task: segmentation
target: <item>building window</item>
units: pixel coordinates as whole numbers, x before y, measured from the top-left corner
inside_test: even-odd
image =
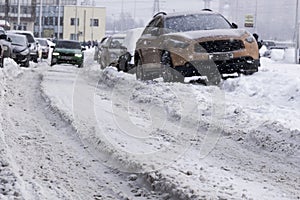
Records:
[[[79,19],[77,17],[77,25],[76,22],[76,18],[71,18],[71,20],[70,25],[74,26],[76,24],[78,27],[79,25]]]
[[[91,27],[95,26],[98,27],[99,25],[99,19],[90,19],[90,25]]]

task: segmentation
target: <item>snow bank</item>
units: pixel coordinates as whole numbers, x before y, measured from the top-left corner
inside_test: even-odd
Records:
[[[197,85],[174,83],[164,83],[159,80],[142,82],[136,81],[134,75],[119,72],[114,68],[108,68],[102,71],[90,58],[87,62],[86,68],[80,71],[71,66],[57,66],[45,73],[42,85],[42,90],[49,99],[53,107],[63,115],[78,130],[78,134],[87,146],[93,145],[104,153],[103,160],[104,164],[126,171],[144,173],[154,189],[166,191],[175,196],[182,199],[250,198],[259,199],[288,199],[296,195],[293,191],[284,197],[287,185],[282,185],[269,177],[268,172],[263,173],[252,173],[262,167],[262,163],[267,163],[267,168],[278,168],[278,174],[274,172],[276,176],[288,169],[285,165],[281,170],[277,163],[272,160],[275,155],[292,158],[291,162],[299,162],[299,113],[299,66],[278,63],[262,57],[262,66],[256,74],[223,81],[219,87],[205,87]],[[256,159],[248,161],[250,157]]]
[[[5,142],[5,138],[2,127],[0,127],[0,197],[1,200],[10,199],[21,199],[20,185],[17,177],[10,160],[11,152],[7,152],[8,147]],[[14,61],[8,58],[4,59],[4,68],[0,68],[0,109],[2,112],[4,107],[3,103],[7,89],[7,81],[18,77],[23,72]],[[4,116],[0,115],[0,126],[3,124],[3,117]]]

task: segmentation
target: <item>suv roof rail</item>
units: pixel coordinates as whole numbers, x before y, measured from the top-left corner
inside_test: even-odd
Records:
[[[207,11],[214,12],[210,9],[207,8],[203,9],[201,10],[203,11]]]
[[[167,15],[167,13],[162,11],[157,13],[153,16],[153,18],[161,14],[163,15]]]

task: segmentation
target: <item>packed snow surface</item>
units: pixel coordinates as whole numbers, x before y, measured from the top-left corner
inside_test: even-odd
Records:
[[[111,66],[101,71],[98,64],[93,61],[93,49],[87,49],[86,54],[85,67],[81,69],[68,65],[43,66],[40,89],[45,100],[51,106],[51,111],[56,113],[75,130],[74,135],[86,149],[94,149],[101,163],[111,169],[130,174],[129,179],[134,182],[137,175],[142,175],[153,191],[161,191],[166,199],[300,199],[300,194],[300,146],[300,76],[300,65],[281,63],[262,57],[260,71],[252,75],[223,80],[219,86],[205,86],[198,84],[165,83],[160,79],[145,82],[137,81],[134,74],[119,72]],[[6,64],[5,69],[0,71],[1,83],[1,95],[5,94],[6,83],[9,78],[17,81],[17,73],[29,73],[30,70],[15,69],[17,66]],[[22,196],[24,185],[17,170],[11,169],[6,165],[2,165],[11,170],[11,183],[16,183],[10,191],[15,191]],[[14,147],[1,146],[3,159],[14,157]],[[0,131],[4,145],[10,136]],[[76,188],[79,195],[82,188]],[[3,195],[0,187],[0,200]],[[73,142],[68,142],[71,149]],[[115,189],[121,188],[115,185]]]

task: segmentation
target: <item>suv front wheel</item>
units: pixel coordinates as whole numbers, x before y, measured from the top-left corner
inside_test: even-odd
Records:
[[[164,82],[184,82],[184,76],[179,72],[172,67],[172,61],[170,55],[171,54],[167,51],[163,51],[161,61],[162,75]]]

